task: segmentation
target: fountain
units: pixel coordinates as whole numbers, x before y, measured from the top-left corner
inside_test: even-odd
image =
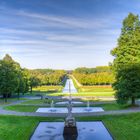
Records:
[[[68,101],[62,102],[60,102],[57,104],[64,105],[62,104],[66,105],[73,104],[71,105],[76,104],[80,104],[84,102],[78,102],[72,101],[72,95],[76,93],[72,91],[75,91],[75,88],[73,83],[72,80],[68,79],[66,83],[65,88],[64,88],[67,93],[69,93]],[[47,108],[45,108],[41,107],[43,108],[39,108],[35,111],[37,112],[44,113],[68,113],[68,109],[65,107],[54,107],[54,103],[52,100],[50,108],[45,107]],[[90,107],[90,104],[88,100],[87,105],[87,107],[73,107],[72,112],[73,113],[83,113],[96,112],[100,112],[104,111],[103,108],[99,107]]]
[[[93,110],[92,109],[90,106],[90,103],[91,102],[87,101],[87,106],[85,110],[89,112]]]
[[[52,112],[56,112],[56,109],[54,107],[54,101],[52,99],[50,106],[50,111]]]
[[[88,122],[90,121],[84,122],[76,122],[76,121],[72,113],[72,103],[71,88],[69,83],[69,100],[67,108],[68,112],[66,119],[65,117],[65,122],[40,122],[30,139],[31,140],[113,140],[112,136],[109,133],[102,122],[103,121],[94,121]],[[54,103],[52,100],[51,104],[51,108],[53,112],[54,110]],[[87,108],[86,109],[90,110],[90,104],[88,100],[87,104]]]
[[[69,85],[69,103],[67,109],[68,107],[68,114],[65,120],[65,124],[63,134],[65,140],[76,140],[78,135],[78,133],[75,119],[72,115],[72,105],[71,101],[72,103],[71,93],[70,82]]]

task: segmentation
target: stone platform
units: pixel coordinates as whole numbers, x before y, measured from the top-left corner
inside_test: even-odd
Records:
[[[78,136],[76,140],[113,140],[112,136],[110,134],[102,122],[103,121],[93,121],[91,122],[77,122]],[[64,122],[40,122],[33,134],[30,140],[69,140],[65,138],[63,136],[64,125]]]

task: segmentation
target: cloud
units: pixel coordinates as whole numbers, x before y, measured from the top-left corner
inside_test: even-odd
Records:
[[[49,13],[40,13],[27,10],[20,10],[8,8],[0,8],[0,54],[9,53],[16,58],[20,58],[21,63],[28,66],[32,65],[32,61],[34,64],[34,68],[37,64],[35,62],[40,60],[40,63],[44,66],[44,62],[51,66],[54,65],[59,66],[66,65],[68,68],[67,60],[72,66],[72,63],[76,63],[74,65],[94,62],[95,60],[99,60],[103,59],[105,62],[105,55],[107,55],[106,61],[108,61],[108,57],[111,48],[115,46],[115,41],[121,30],[116,25],[116,20],[118,20],[118,16],[113,16],[111,15],[106,18],[102,17],[93,16],[92,18],[88,18],[84,16],[80,17],[76,16],[68,16],[64,14],[60,15]],[[90,59],[90,62],[87,60]]]
[[[19,10],[8,8],[8,9],[1,7],[1,13],[3,12],[4,14],[9,15],[14,19],[15,19],[16,21],[17,17],[21,19],[22,17],[23,19],[22,21],[24,22],[25,26],[38,27],[49,27],[66,28],[71,28],[88,29],[86,30],[91,29],[103,28],[108,27],[109,23],[110,23],[110,19],[112,19],[112,17],[106,19],[103,17],[98,17],[86,18],[75,16],[69,16],[49,14],[45,13],[46,14],[41,13],[33,12],[25,10]],[[31,22],[26,22],[29,21]]]

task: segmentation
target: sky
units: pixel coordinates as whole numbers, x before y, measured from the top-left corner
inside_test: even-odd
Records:
[[[22,65],[20,66],[32,69],[39,68],[66,69],[74,69],[78,67],[94,67],[104,65],[108,65],[109,62],[112,62],[113,58],[110,53],[113,48],[117,46],[117,40],[121,32],[122,23],[123,19],[127,16],[129,12],[140,15],[140,0],[132,0],[134,1],[126,0],[0,0],[0,59],[2,59],[6,53],[7,54],[11,55],[14,60],[19,62]]]

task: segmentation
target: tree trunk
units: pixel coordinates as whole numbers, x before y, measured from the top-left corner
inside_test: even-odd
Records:
[[[20,92],[18,88],[18,101],[20,98]]]
[[[41,100],[43,100],[43,95],[41,95]]]
[[[5,97],[5,102],[7,102],[7,96],[8,96],[6,92]]]
[[[30,89],[31,87],[30,92],[32,95],[32,86],[31,85]]]
[[[135,105],[135,97],[132,97],[131,100],[132,107],[133,106]]]

